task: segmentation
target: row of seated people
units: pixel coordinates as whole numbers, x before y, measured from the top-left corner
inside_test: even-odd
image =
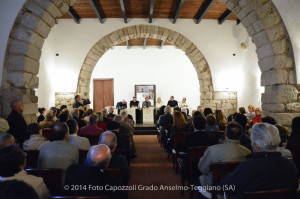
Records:
[[[257,123],[249,132],[245,130],[248,122],[248,120],[244,114],[234,114],[233,122],[228,124],[227,129],[223,133],[225,139],[220,140],[216,140],[214,135],[203,131],[207,124],[205,118],[196,114],[193,118],[193,133],[183,133],[184,131],[175,132],[175,134],[185,134],[180,149],[183,155],[176,161],[180,162],[182,179],[185,180],[190,180],[189,184],[208,186],[212,186],[212,172],[211,165],[220,162],[243,161],[248,160],[245,164],[241,164],[235,172],[220,182],[220,185],[228,184],[232,184],[236,185],[237,190],[230,193],[232,196],[229,198],[243,198],[244,192],[249,191],[274,189],[283,188],[291,188],[296,189],[298,186],[297,170],[293,162],[286,158],[292,158],[291,152],[287,149],[283,147],[288,139],[288,145],[296,144],[300,144],[297,138],[300,131],[300,117],[294,118],[292,125],[292,135],[288,138],[288,132],[286,128],[277,124],[275,126],[269,123],[277,123],[273,118],[269,117],[264,118],[266,123]],[[188,171],[189,167],[189,158],[187,154],[189,150],[197,146],[205,146],[205,152],[199,160],[197,165],[199,169],[194,178],[190,178]],[[176,120],[178,113],[174,112],[172,118],[173,122],[172,127],[168,130],[172,133],[172,128],[176,129]],[[212,197],[208,191],[202,193],[209,198]],[[178,149],[176,142],[174,148]],[[245,146],[240,145],[243,141]],[[287,176],[286,172],[290,172]]]
[[[69,135],[68,132],[68,127],[66,123],[58,122],[53,128],[53,134],[54,140],[49,143],[46,143],[40,148],[38,160],[38,167],[43,168],[60,169],[65,171],[64,183],[69,187],[76,185],[86,188],[80,190],[74,189],[64,190],[63,195],[78,195],[82,196],[89,195],[105,195],[111,198],[126,198],[126,193],[122,191],[108,191],[107,189],[99,190],[100,189],[91,190],[85,186],[96,186],[105,187],[105,185],[116,186],[127,185],[129,180],[129,165],[125,157],[114,153],[117,147],[118,139],[115,133],[110,131],[107,131],[101,134],[99,144],[91,147],[87,153],[87,157],[83,164],[79,164],[79,154],[78,149],[71,145],[66,143]],[[49,191],[42,178],[27,174],[26,170],[26,153],[17,145],[12,143],[14,140],[10,134],[4,134],[6,135],[1,135],[0,140],[1,147],[0,152],[0,181],[11,180],[18,180],[26,182],[34,188],[40,198],[49,198],[51,193]],[[120,170],[116,178],[111,176],[102,171],[107,168],[114,169],[118,169]],[[5,140],[4,137],[10,138]],[[28,170],[29,174],[32,171]],[[54,193],[58,193],[56,190]],[[57,182],[59,185],[59,180]]]

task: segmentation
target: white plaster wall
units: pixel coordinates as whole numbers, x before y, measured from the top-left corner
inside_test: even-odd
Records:
[[[131,47],[128,51],[126,46],[117,46],[110,50],[100,59],[95,68],[91,79],[106,78],[114,78],[114,104],[124,99],[129,103],[134,95],[134,85],[143,84],[156,84],[156,98],[161,97],[163,102],[166,104],[170,96],[174,95],[175,99],[179,101],[184,97],[186,97],[189,106],[195,109],[200,103],[199,81],[194,67],[183,51],[172,46],[165,46],[161,49],[156,46],[147,46],[145,50],[141,46]],[[93,102],[93,81],[91,81],[90,88],[90,97]]]
[[[54,87],[56,80],[57,82],[55,67],[55,42],[54,33],[55,32],[51,31],[43,46],[41,59],[40,60],[40,67],[38,76],[39,78],[39,87],[36,91],[36,95],[38,96],[38,106],[40,107],[44,107],[48,109],[55,105],[55,92]],[[56,28],[54,26],[53,30]]]
[[[23,6],[26,0],[0,0],[0,26],[1,24],[0,33],[0,85],[2,81],[2,75],[4,58],[6,50],[7,42],[9,37],[10,31],[14,23],[16,17],[18,13]]]
[[[300,11],[300,1],[298,0],[290,0],[286,1],[282,0],[273,0],[274,3],[280,13],[283,20],[287,29],[292,42],[295,60],[297,77],[297,82],[299,85],[300,81]]]
[[[248,106],[250,103],[260,107],[260,87],[258,82],[260,82],[260,74],[254,46],[248,37],[246,31],[241,25],[237,26],[235,21],[227,21],[222,25],[218,25],[216,20],[203,20],[200,24],[196,25],[192,20],[179,20],[176,25],[172,24],[168,19],[155,19],[152,25],[158,25],[172,29],[181,33],[193,42],[201,51],[207,60],[211,70],[215,91],[238,91],[238,106]],[[90,49],[99,39],[117,29],[132,25],[141,24],[147,24],[145,19],[130,19],[128,24],[124,24],[122,19],[107,19],[104,24],[100,24],[97,19],[83,19],[79,25],[70,19],[60,20],[54,31],[56,52],[60,54],[56,59],[55,63],[56,79],[54,89],[57,92],[72,92],[76,91],[77,82],[80,69],[86,55]],[[240,43],[246,41],[250,45],[247,51],[241,50]],[[183,94],[179,93],[174,95],[182,96]],[[245,87],[248,92],[243,92]],[[196,94],[199,96],[199,89]],[[129,94],[133,91],[129,89]],[[123,65],[122,68],[127,67]]]

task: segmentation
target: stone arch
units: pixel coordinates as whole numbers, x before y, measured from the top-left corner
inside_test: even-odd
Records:
[[[77,93],[85,97],[89,97],[90,85],[90,81],[93,70],[100,58],[104,55],[106,51],[119,44],[127,40],[139,38],[148,38],[164,40],[165,41],[176,46],[178,48],[184,51],[194,66],[198,76],[200,87],[201,97],[201,101],[206,101],[205,105],[209,104],[214,97],[214,91],[211,74],[208,64],[205,58],[198,48],[188,39],[183,35],[177,32],[163,27],[152,25],[135,25],[116,30],[108,34],[102,38],[91,48],[86,57],[81,68],[78,80],[77,89]],[[215,104],[210,104],[215,108],[216,108]]]
[[[261,84],[266,87],[265,92],[262,96],[263,108],[265,115],[272,115],[283,124],[290,125],[291,119],[300,113],[299,92],[296,86],[296,78],[294,58],[289,37],[284,24],[275,6],[271,0],[220,0],[226,4],[228,8],[237,14],[256,46],[260,69],[262,70]],[[77,0],[27,0],[25,4],[17,17],[10,34],[3,70],[3,76],[1,86],[0,98],[3,109],[1,114],[5,116],[10,112],[9,103],[11,99],[19,99],[23,100],[24,106],[24,115],[27,122],[36,121],[37,99],[34,89],[38,87],[38,79],[39,61],[44,40],[48,35],[55,23],[55,20],[68,11],[68,8]],[[206,102],[217,103],[212,100],[217,98],[208,92]],[[79,91],[84,90],[84,82],[79,82],[80,86]],[[147,33],[146,29],[138,29],[143,33]],[[174,33],[171,39],[179,37]],[[181,45],[180,41],[176,39],[177,45]]]

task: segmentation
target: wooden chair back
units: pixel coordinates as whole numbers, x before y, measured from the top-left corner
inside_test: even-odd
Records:
[[[61,195],[63,191],[64,174],[65,174],[63,169],[53,168],[51,169],[26,169],[26,172],[31,175],[37,176],[38,177],[42,177],[48,189],[52,195]]]
[[[288,145],[287,148],[288,149],[290,150],[292,154],[293,160],[297,168],[298,172],[298,177],[300,177],[300,145],[298,144],[296,145]]]
[[[216,186],[219,181],[220,181],[222,177],[224,177],[228,174],[234,171],[237,166],[238,166],[240,162],[235,161],[233,162],[223,162],[212,164],[210,166],[210,170],[212,171],[213,175],[213,186]],[[217,191],[212,191],[212,199],[217,199]]]
[[[117,178],[118,174],[119,176],[120,170],[119,168],[117,169],[108,168],[104,170],[104,173],[108,174],[116,178]]]
[[[85,150],[79,149],[79,164],[84,164],[85,159],[87,158],[88,150]]]
[[[109,197],[107,196],[55,196],[50,199],[109,199]]]
[[[245,195],[245,199],[295,199],[296,197],[296,190],[294,189],[278,189],[274,190],[263,191],[253,192],[246,192]]]
[[[24,152],[27,154],[26,159],[27,166],[31,168],[37,168],[39,154],[39,150],[25,150]]]
[[[191,133],[187,132],[177,132],[179,133],[175,133],[174,136],[174,148],[176,152],[176,158],[179,157],[179,152],[182,151],[184,138],[187,135]]]
[[[52,138],[52,128],[45,128],[43,129],[42,130],[42,134],[46,139],[51,140]]]
[[[218,141],[222,138],[223,140],[225,137],[224,131],[220,131],[216,132],[210,132],[211,135],[215,138],[215,142],[218,143],[220,142]]]
[[[209,147],[207,146],[199,146],[197,147],[189,147],[188,149],[188,153],[189,171],[189,180],[190,184],[192,184],[194,183],[194,179],[200,175],[200,171],[198,170],[197,165],[200,159],[204,154],[205,150]]]

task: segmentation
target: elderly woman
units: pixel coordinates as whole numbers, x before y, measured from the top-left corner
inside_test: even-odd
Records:
[[[255,106],[253,105],[249,105],[248,108],[249,113],[246,114],[247,120],[248,118],[248,123],[251,124],[253,119],[255,116]]]
[[[160,109],[163,105],[163,103],[160,96],[159,98],[158,96],[157,101],[155,107],[156,109]]]
[[[261,119],[261,115],[262,109],[258,107],[255,109],[255,116],[252,121],[252,125],[253,125],[257,123],[261,123],[262,122]]]

